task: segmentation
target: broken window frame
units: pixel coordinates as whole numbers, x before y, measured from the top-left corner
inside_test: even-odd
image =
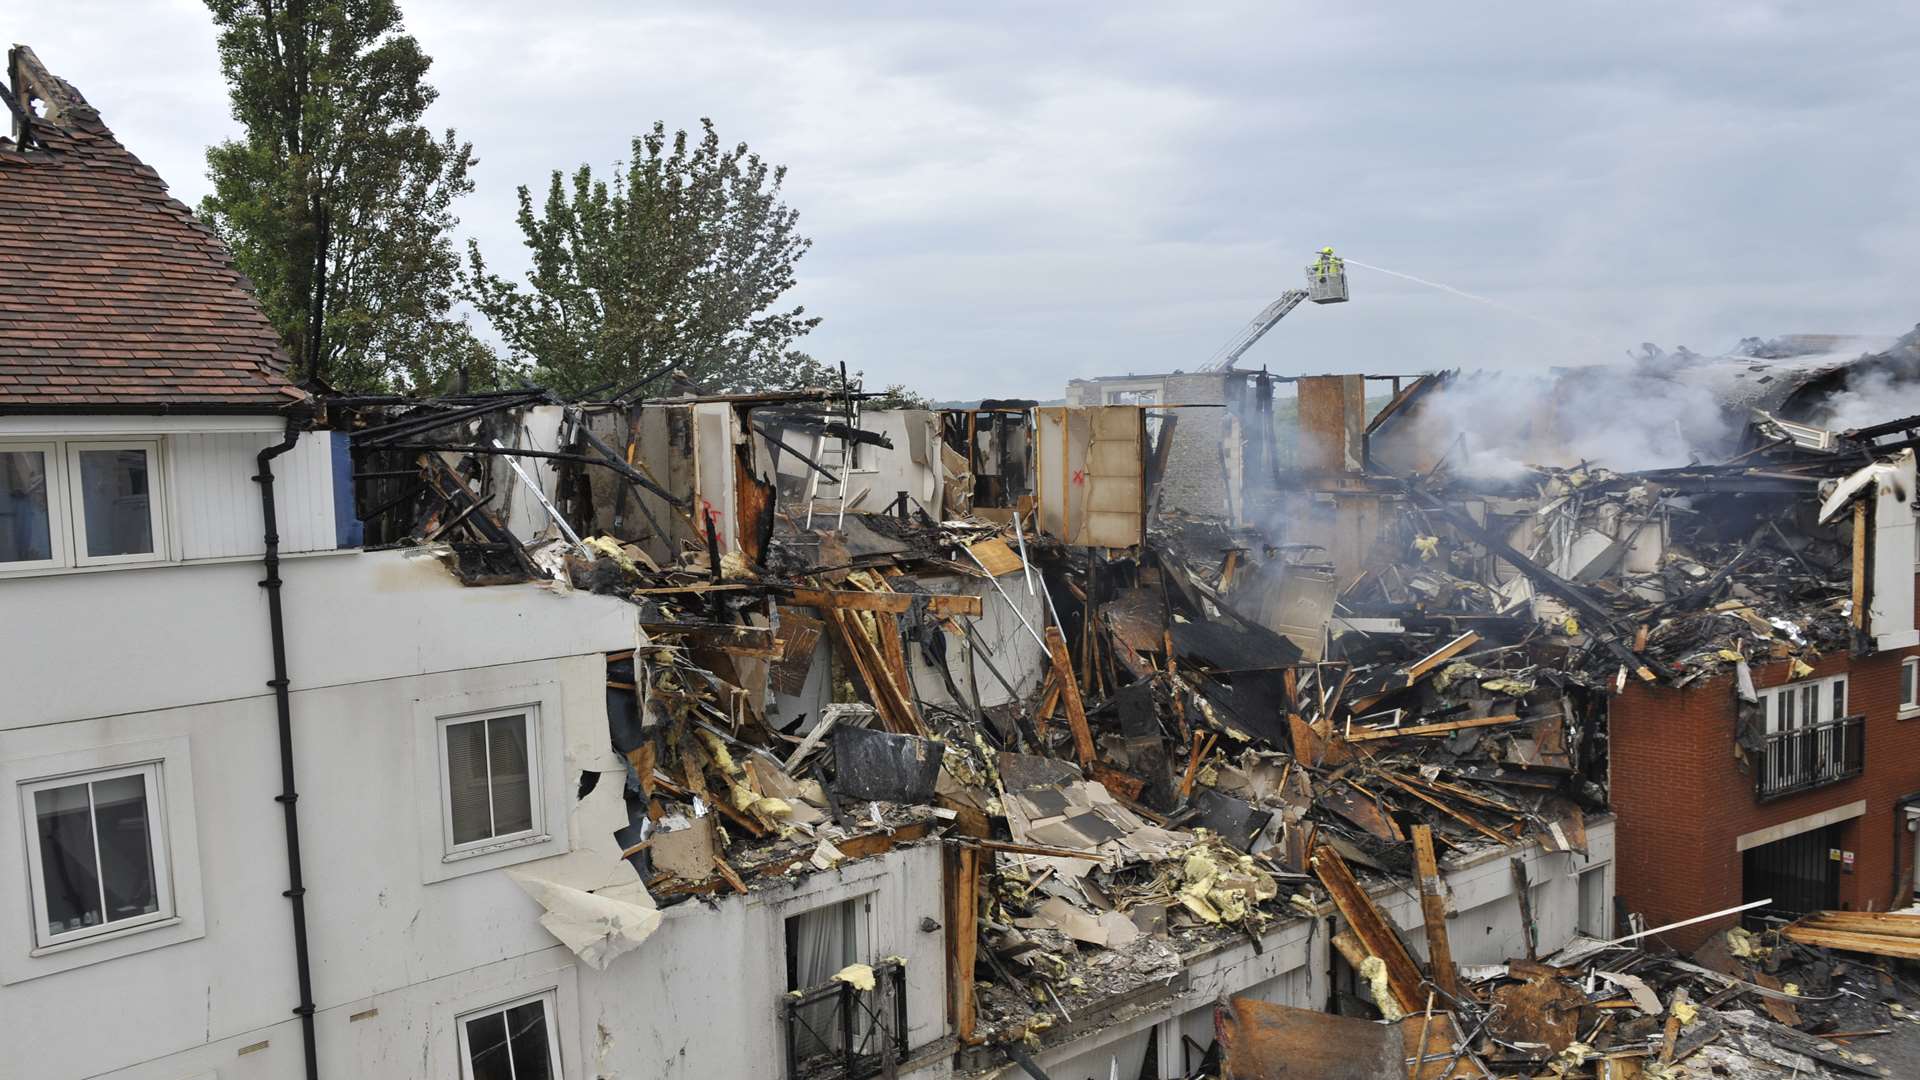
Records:
[[[476,1080],[468,1024],[499,1014],[505,1024],[505,1014],[514,1009],[537,1002],[541,1007],[543,1032],[547,1052],[549,1075],[553,1080],[561,1080],[563,1074],[559,1043],[558,987],[550,987],[541,991],[459,1014],[454,1018],[460,1066],[460,1080]],[[511,1050],[512,1034],[508,1031],[508,1076],[517,1078]]]
[[[434,735],[438,759],[437,765],[439,813],[442,829],[442,861],[450,863],[490,853],[543,842],[550,839],[545,826],[542,787],[541,709],[537,703],[522,704],[436,717]],[[529,828],[506,834],[492,834],[477,840],[456,843],[453,816],[453,793],[448,740],[452,726],[518,717],[524,722],[527,765],[526,783],[530,823]],[[491,751],[485,754],[488,767],[489,829],[496,824],[491,816],[496,796]]]
[[[891,1040],[895,1065],[907,1061],[909,1034],[904,963],[895,957],[872,965],[876,984],[872,991],[862,991],[847,982],[831,980],[809,988],[792,990],[781,998],[781,1018],[786,1080],[861,1080],[881,1074],[884,1068],[884,1040]],[[832,1001],[839,1006],[830,1012],[839,1026],[832,1034],[844,1043],[802,1059],[797,1043],[805,1033],[820,1036],[802,1018],[802,1012]]]
[[[177,921],[162,761],[152,760],[22,781],[18,785],[26,844],[27,866],[32,907],[35,952],[132,934]],[[102,922],[77,929],[57,931],[51,927],[37,794],[72,787],[86,788],[95,888],[101,895]],[[96,784],[135,775],[142,778],[146,843],[154,896],[154,910],[121,919],[111,919],[106,912],[106,873],[100,848],[98,812],[93,789]]]

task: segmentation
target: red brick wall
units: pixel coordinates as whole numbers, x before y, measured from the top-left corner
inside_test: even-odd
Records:
[[[1896,847],[1892,810],[1895,799],[1920,791],[1920,719],[1898,720],[1901,660],[1920,651],[1909,649],[1862,659],[1834,653],[1814,663],[1814,678],[1847,673],[1849,713],[1865,715],[1865,771],[1854,779],[1762,803],[1755,798],[1753,770],[1735,759],[1736,713],[1732,672],[1679,690],[1633,682],[1609,706],[1610,786],[1616,825],[1617,891],[1625,905],[1658,925],[1738,905],[1742,898],[1742,856],[1735,846],[1737,836],[1865,799],[1866,814],[1843,825],[1842,845],[1856,854],[1852,873],[1842,875],[1840,893],[1843,908],[1883,910],[1906,896],[1913,841],[1903,829]],[[1687,950],[1736,920],[1730,918],[1661,935],[1672,946]],[[1764,688],[1789,682],[1787,661],[1754,666],[1755,685]],[[1903,896],[1893,896],[1896,849],[1899,854]]]

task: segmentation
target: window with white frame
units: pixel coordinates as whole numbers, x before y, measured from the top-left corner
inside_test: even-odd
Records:
[[[1760,691],[1761,704],[1765,717],[1765,730],[1770,734],[1807,728],[1844,718],[1847,714],[1847,677],[1843,675],[1828,678],[1803,680]]]
[[[1607,939],[1613,936],[1612,920],[1606,893],[1607,864],[1601,864],[1581,870],[1577,877],[1578,905],[1578,933],[1596,939]]]
[[[1920,712],[1920,656],[1903,660],[1901,667],[1901,690],[1900,707],[1903,714],[1911,712]]]
[[[167,549],[159,440],[58,440],[39,442],[0,442],[0,572],[37,569],[152,562],[165,558]]]
[[[537,995],[461,1016],[457,1021],[462,1080],[560,1080],[562,1072],[557,1040],[555,990],[549,990]]]
[[[166,921],[174,916],[166,829],[163,821],[162,766],[154,763],[21,783],[36,942],[41,947],[116,933]]]
[[[543,838],[540,817],[538,711],[535,706],[521,706],[508,710],[443,718],[439,722],[444,837],[449,858]]]

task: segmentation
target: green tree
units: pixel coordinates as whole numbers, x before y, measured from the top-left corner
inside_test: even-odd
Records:
[[[711,120],[704,120],[698,140],[681,131],[669,135],[661,123],[632,142],[630,159],[608,184],[584,165],[568,177],[554,171],[543,207],[537,210],[528,187],[520,187],[518,219],[530,257],[525,286],[489,272],[476,243],[469,243],[468,280],[474,300],[515,356],[537,364],[535,380],[565,395],[628,381],[672,363],[684,377],[714,390],[739,391],[817,382],[826,369],[792,347],[820,321],[801,308],[775,309],[795,281],[794,266],[811,244],[796,231],[797,213],[779,201],[786,169],[769,165],[743,143],[723,148]]]
[[[874,396],[866,400],[865,407],[872,409],[909,409],[932,410],[937,407],[932,400],[901,383],[894,383],[886,386]]]
[[[459,257],[450,240],[453,201],[472,190],[473,150],[449,129],[439,139],[419,121],[437,93],[424,79],[432,61],[405,30],[394,0],[206,0],[219,30],[218,50],[235,118],[245,134],[207,150],[212,189],[199,211],[227,241],[242,272],[247,274],[303,377],[354,390],[437,389],[459,380],[483,386],[499,379],[498,359],[451,310],[459,296]]]

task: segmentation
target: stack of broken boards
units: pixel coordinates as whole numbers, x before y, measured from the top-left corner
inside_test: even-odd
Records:
[[[1688,959],[1580,941],[1545,962],[1521,960],[1470,971],[1458,993],[1448,993],[1439,968],[1422,975],[1411,991],[1427,998],[1419,1009],[1400,1010],[1397,979],[1369,963],[1387,1020],[1373,1021],[1241,998],[1226,999],[1215,1012],[1224,1080],[1253,1080],[1305,1076],[1383,1080],[1471,1077],[1541,1077],[1615,1080],[1700,1078],[1885,1077],[1909,1075],[1875,1057],[1872,1040],[1881,1040],[1895,1061],[1920,1061],[1920,990],[1881,960],[1844,959],[1825,949],[1796,943],[1807,935],[1857,932],[1809,927],[1872,923],[1880,928],[1851,943],[1903,958],[1920,934],[1920,915],[1819,913],[1774,933],[1754,934],[1737,928],[1716,936]]]

